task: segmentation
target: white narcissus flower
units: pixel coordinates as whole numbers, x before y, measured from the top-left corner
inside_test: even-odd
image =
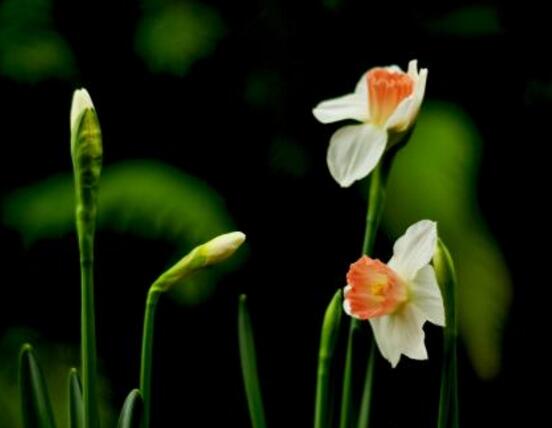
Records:
[[[420,360],[428,358],[424,340],[423,324],[427,321],[439,326],[445,326],[445,314],[443,300],[433,268],[430,264],[437,244],[437,234],[436,223],[428,220],[423,220],[409,227],[403,236],[395,242],[393,256],[387,265],[376,259],[364,256],[352,264],[347,275],[347,285],[344,290],[344,309],[347,314],[358,319],[370,321],[377,344],[383,356],[395,367],[403,354],[413,359]]]
[[[361,124],[344,126],[335,132],[331,138],[327,156],[327,161],[330,172],[336,181],[343,187],[349,187],[352,183],[365,177],[375,168],[387,146],[396,143],[413,126],[424,97],[428,69],[422,69],[418,72],[416,60],[411,60],[406,73],[397,66],[380,67],[372,68],[363,75],[357,85],[354,93],[322,102],[313,109],[313,113],[317,120],[325,124],[350,119],[362,122]]]

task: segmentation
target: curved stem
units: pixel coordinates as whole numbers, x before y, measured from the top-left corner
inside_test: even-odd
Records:
[[[150,289],[147,297],[145,311],[143,330],[141,356],[140,381],[140,389],[144,403],[142,428],[149,428],[150,418],[151,401],[150,397],[151,391],[151,376],[153,353],[154,327],[157,304],[160,295],[160,291],[155,289]]]
[[[381,161],[380,164],[375,168],[370,177],[370,183],[365,231],[362,250],[362,255],[368,255],[372,253],[376,236],[383,210],[385,196],[383,167]],[[352,388],[351,386],[352,380],[354,345],[354,338],[356,330],[359,328],[359,321],[353,318],[350,323],[343,379],[341,408],[340,423],[340,428],[350,428],[352,425]],[[367,374],[364,391],[362,414],[369,415],[370,400],[373,368]],[[372,349],[376,345],[372,339]]]

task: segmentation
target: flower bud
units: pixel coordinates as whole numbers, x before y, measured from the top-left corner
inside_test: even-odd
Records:
[[[152,285],[152,289],[164,292],[168,290],[186,278],[192,273],[208,266],[220,263],[232,256],[237,249],[242,245],[246,238],[244,233],[237,231],[217,236],[217,237],[195,248],[169,269],[160,276]]]
[[[77,204],[86,208],[88,205],[91,209],[95,204],[96,192],[98,186],[101,170],[103,152],[101,130],[95,109],[89,94],[85,89],[80,89],[75,91],[73,98],[70,117],[71,139],[71,151],[74,170],[77,196]]]
[[[217,264],[227,259],[242,245],[246,238],[244,233],[238,231],[217,236],[217,237],[209,241],[201,246],[202,252],[206,258],[206,265]]]

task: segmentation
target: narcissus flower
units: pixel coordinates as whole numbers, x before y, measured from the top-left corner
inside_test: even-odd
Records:
[[[370,321],[377,344],[383,356],[395,367],[403,354],[413,359],[422,360],[428,358],[424,340],[423,324],[427,321],[439,326],[445,326],[445,317],[443,301],[433,268],[430,263],[436,249],[437,237],[436,223],[428,220],[423,220],[409,227],[404,235],[395,242],[393,256],[387,264],[375,259],[364,256],[351,265],[347,277],[347,285],[344,290],[344,309],[347,314],[358,319]]]
[[[335,180],[343,187],[349,187],[352,183],[365,177],[374,169],[387,147],[401,140],[414,124],[424,96],[427,77],[427,69],[417,70],[417,60],[411,60],[406,73],[397,66],[380,67],[372,68],[363,75],[357,85],[354,93],[322,102],[313,109],[314,117],[324,124],[350,119],[362,122],[361,124],[345,126],[336,131],[331,138],[327,156],[328,167]]]

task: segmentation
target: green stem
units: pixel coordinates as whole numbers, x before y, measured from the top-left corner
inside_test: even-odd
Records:
[[[343,377],[342,394],[340,418],[340,428],[349,428],[351,425],[351,417],[352,411],[351,396],[352,392],[351,381],[352,381],[353,349],[354,338],[360,326],[358,319],[351,319],[347,342],[347,347],[344,372]]]
[[[362,250],[362,255],[368,255],[372,253],[379,224],[382,216],[385,196],[385,180],[382,163],[382,162],[375,168],[370,177],[370,186],[369,190],[365,232]],[[354,338],[356,330],[359,328],[359,321],[353,318],[350,323],[344,372],[343,379],[341,409],[340,424],[340,428],[350,428],[352,425],[351,414],[352,416],[352,373],[354,349]],[[367,374],[364,391],[363,402],[364,409],[363,414],[369,415],[372,378],[373,367]],[[376,345],[372,339],[372,349]]]
[[[364,386],[360,409],[358,423],[358,428],[364,428],[368,427],[369,423],[371,410],[372,388],[376,355],[376,345],[374,340],[372,340],[366,371],[365,378]]]
[[[380,163],[374,170],[371,175],[368,202],[365,232],[362,251],[362,255],[369,255],[372,253],[378,228],[380,223],[383,211],[385,196],[385,184],[383,174],[383,168]]]
[[[77,229],[79,240],[81,277],[81,343],[83,390],[84,428],[98,428],[99,424],[96,377],[97,361],[94,298],[94,257],[95,207],[91,203],[88,207],[80,204],[77,207]]]
[[[143,411],[143,428],[148,428],[150,423],[151,397],[151,377],[153,353],[154,328],[156,308],[161,292],[152,287],[148,293],[146,303],[143,330],[142,341],[141,359],[140,380],[140,390],[142,394],[144,404]]]
[[[459,424],[458,386],[457,357],[457,322],[456,293],[457,295],[456,278],[453,262],[449,252],[441,240],[438,241],[438,250],[434,259],[435,268],[444,297],[446,318],[446,326],[444,330],[444,350],[440,394],[438,421],[438,428],[458,428]]]

